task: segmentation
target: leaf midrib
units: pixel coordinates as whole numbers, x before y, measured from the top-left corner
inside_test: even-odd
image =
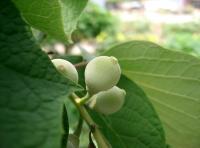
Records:
[[[171,75],[157,74],[145,72],[146,73],[142,72],[133,70],[135,71],[133,71],[125,69],[123,69],[124,72],[133,73],[134,74],[148,76],[154,77],[158,77],[168,79],[178,79],[190,81],[199,82],[200,84],[200,80],[199,79],[195,79],[190,77],[183,77],[180,75]]]
[[[144,85],[148,87],[149,88],[156,90],[163,93],[169,94],[175,96],[177,96],[187,99],[194,101],[198,103],[200,103],[200,100],[197,98],[181,94],[170,91],[167,91],[160,88],[154,87],[156,86],[151,86],[145,83],[138,80],[134,80],[136,81],[140,82],[139,83]],[[146,75],[151,76],[160,77],[160,75],[156,75],[152,74],[152,76],[150,73],[146,73],[136,72],[124,70],[124,73],[132,73],[140,75]],[[176,79],[175,77],[177,76],[166,76],[166,78],[172,79]],[[193,81],[197,82],[195,80],[191,80]],[[165,77],[165,76],[163,77],[164,79]]]

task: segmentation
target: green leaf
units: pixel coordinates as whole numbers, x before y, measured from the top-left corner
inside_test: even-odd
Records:
[[[133,148],[131,147],[138,148],[165,148],[166,146],[165,141],[164,132],[162,128],[161,123],[156,113],[148,99],[142,90],[135,84],[124,76],[122,76],[119,83],[118,87],[125,89],[127,94],[126,93],[125,103],[121,110],[109,116],[103,115],[90,111],[95,122],[97,123],[98,127],[102,132],[113,148]]]
[[[114,47],[107,51],[104,55],[110,55],[114,56],[119,59],[123,74],[124,74],[129,78],[134,81],[140,86],[142,87],[145,92],[151,100],[159,114],[165,128],[167,141],[172,147],[177,148],[199,148],[200,146],[200,87],[200,60],[195,57],[181,53],[165,49],[155,44],[149,42],[139,41],[132,41]]]
[[[63,131],[62,119],[63,99],[71,92],[80,88],[61,75],[56,70],[46,54],[43,53],[35,43],[29,28],[21,19],[19,13],[10,1],[4,0],[6,1],[0,1],[0,74],[0,140],[1,138],[0,147],[3,148],[25,148],[29,147],[40,148],[57,148],[61,147],[61,143]]]
[[[26,21],[31,25],[36,28],[46,33],[47,33],[53,37],[63,41],[67,41],[67,40],[71,41],[71,35],[72,31],[76,28],[76,24],[80,15],[82,11],[86,5],[88,0],[50,0],[52,1],[46,0],[17,0],[13,0],[13,1],[21,12]]]

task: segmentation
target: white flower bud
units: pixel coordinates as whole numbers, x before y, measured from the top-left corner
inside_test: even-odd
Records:
[[[90,94],[91,95],[95,94],[101,91],[106,90],[111,88],[117,84],[120,78],[121,72],[120,65],[119,67],[118,61],[115,57],[101,56],[95,58],[88,63],[85,70],[85,80],[88,91]]]
[[[118,111],[122,108],[123,104],[124,104],[125,98],[126,93],[125,90],[119,88],[115,86],[110,89],[109,90],[100,92],[96,94],[90,99],[88,103],[89,107],[100,113],[102,113],[108,115],[114,113]]]
[[[69,79],[76,83],[78,83],[78,73],[76,69],[73,64],[68,61],[67,61],[63,59],[53,59],[52,61],[54,65],[61,74],[62,74]]]

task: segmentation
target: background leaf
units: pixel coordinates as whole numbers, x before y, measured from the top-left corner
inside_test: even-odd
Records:
[[[47,33],[53,37],[61,40],[64,41],[70,40],[72,31],[76,28],[76,24],[78,20],[79,16],[87,3],[87,0],[50,0],[52,1],[46,0],[17,0],[13,0],[13,1],[21,12],[26,21],[31,25],[36,28],[46,33]]]
[[[80,89],[76,85],[63,77],[58,73],[47,56],[47,55],[43,53],[35,43],[29,28],[20,18],[19,13],[10,1],[0,1],[0,72],[0,117],[0,140],[1,138],[0,147],[3,148],[23,148],[27,147],[48,148],[57,148],[61,147],[61,139],[63,133],[62,118],[63,100],[70,92]]]
[[[104,55],[111,55],[117,57],[122,68],[122,72],[129,78],[134,81],[143,88],[145,92],[151,100],[159,114],[165,128],[167,137],[167,141],[172,147],[177,148],[199,148],[200,146],[200,87],[200,61],[198,58],[188,55],[164,49],[157,45],[149,42],[139,41],[133,41],[122,44],[116,46],[107,51]]]
[[[124,76],[122,76],[119,83],[118,87],[125,89],[127,94],[126,93],[125,103],[121,110],[109,116],[101,115],[97,113],[90,111],[94,120],[98,125],[99,128],[112,146],[114,148],[133,148],[131,147],[138,148],[165,148],[166,146],[165,141],[164,132],[162,128],[161,123],[156,113],[148,99],[142,90],[135,84]]]

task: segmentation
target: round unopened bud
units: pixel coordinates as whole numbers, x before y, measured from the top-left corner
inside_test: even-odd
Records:
[[[52,61],[54,65],[61,74],[62,74],[69,79],[76,83],[78,83],[78,73],[76,69],[73,64],[68,61],[67,61],[63,59],[53,59]]]
[[[96,94],[90,99],[88,103],[89,107],[100,113],[102,113],[108,115],[116,112],[121,109],[123,105],[125,100],[125,96],[126,94],[125,90],[119,88],[115,86],[110,89],[109,90],[100,92]]]
[[[119,67],[118,61],[115,57],[101,56],[99,56],[90,61],[87,65],[85,71],[85,80],[88,91],[90,94],[91,95],[98,93],[98,92],[106,90],[111,88],[117,84],[120,78],[121,72],[120,65]]]

